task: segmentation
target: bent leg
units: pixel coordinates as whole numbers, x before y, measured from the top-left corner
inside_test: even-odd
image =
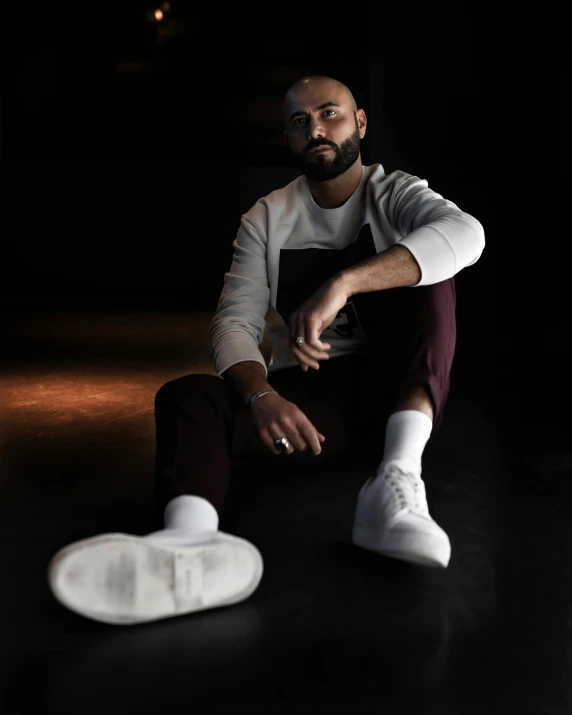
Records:
[[[448,536],[429,514],[424,483],[421,477],[421,460],[423,451],[433,429],[440,426],[449,389],[456,334],[454,280],[450,280],[435,285],[389,291],[383,306],[389,318],[376,336],[377,349],[388,357],[386,363],[380,362],[375,377],[388,372],[392,377],[394,398],[384,432],[383,457],[374,478],[368,480],[358,495],[352,540],[359,546],[390,557],[421,564],[445,568],[449,562],[451,550]],[[376,462],[381,456],[382,426],[378,420],[369,434],[377,450]],[[379,394],[380,390],[370,389],[370,394]]]
[[[419,393],[419,388],[424,389],[431,401],[433,409],[433,434],[440,427],[450,389],[450,376],[456,344],[456,295],[454,277],[433,285],[409,289],[412,299],[407,307],[411,309],[411,321],[405,336],[404,345],[410,357],[406,364],[405,374],[400,384],[397,400],[403,400]]]
[[[399,409],[419,409],[433,419],[433,434],[441,425],[450,387],[450,375],[456,343],[456,299],[454,277],[440,283],[416,288],[401,288],[356,296],[372,303],[368,311],[370,319],[366,327],[371,343],[364,369],[354,374],[353,391],[348,408],[353,417],[350,423],[353,427],[351,439],[367,461],[379,463],[383,454],[383,437],[389,417]]]

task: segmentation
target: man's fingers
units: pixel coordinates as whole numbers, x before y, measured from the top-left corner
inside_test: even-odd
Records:
[[[308,344],[306,344],[300,347],[296,346],[301,352],[307,354],[309,357],[319,359],[317,358],[325,359],[329,359],[328,353],[323,350],[313,347]]]
[[[301,347],[292,347],[292,351],[295,357],[301,365],[304,370],[309,366],[319,370],[319,365],[317,361],[319,359],[329,360],[329,355],[326,353],[317,351],[317,350],[305,346]]]
[[[314,346],[319,342],[318,337],[318,331],[317,326],[315,321],[310,318],[310,316],[304,316],[304,332],[306,343],[305,347],[311,350],[315,350]]]
[[[294,337],[294,341],[297,346],[296,340],[300,335],[306,339],[306,335],[304,327],[304,320],[302,316],[299,316],[296,321],[296,333]]]
[[[294,451],[294,447],[292,445],[292,441],[285,433],[275,437],[271,431],[268,431],[268,437],[264,440],[266,444],[269,448],[275,455],[284,454],[290,454]],[[290,446],[286,452],[281,448],[277,447],[275,443],[276,440],[281,438],[286,437],[290,442]]]
[[[262,440],[267,447],[274,455],[278,455],[283,453],[283,450],[278,449],[275,444],[275,439],[270,432],[264,431],[261,435]]]
[[[303,357],[298,358],[298,362],[300,363],[303,370],[307,371],[308,367],[312,367],[313,369],[318,370],[319,366],[318,362],[310,360],[305,356],[301,356]]]
[[[317,361],[309,357],[308,354],[299,348],[292,348],[292,351],[296,359],[301,366],[305,371],[308,367],[312,367],[315,369],[319,369],[319,365]],[[323,358],[328,360],[329,358]]]
[[[319,332],[318,325],[315,319],[311,319],[308,315],[304,319],[304,328],[305,332],[299,334],[305,335],[306,345],[313,349],[316,349],[322,351],[331,347],[329,344],[322,342],[319,338]]]
[[[277,436],[273,439],[278,439],[285,436],[291,444],[291,446],[288,450],[288,454],[292,453],[294,450],[301,451],[305,451],[308,447],[305,429],[305,425],[299,422],[293,423],[289,421],[288,423],[284,422],[281,424],[276,422],[271,431]]]
[[[317,456],[321,451],[321,444],[317,433],[310,423],[304,435],[309,446],[313,453]]]
[[[276,423],[272,425],[269,431],[269,437],[272,444],[272,451],[277,454],[283,452],[274,445],[275,440],[285,437],[289,440],[291,445],[285,453],[290,454],[295,450],[303,452],[309,447],[316,456],[321,453],[321,443],[325,441],[325,437],[320,433],[316,429],[309,419],[302,413],[296,421],[296,425],[291,424],[289,425]]]
[[[320,340],[318,328],[316,322],[308,316],[301,315],[294,318],[290,325],[290,331],[289,335],[291,343],[295,344],[297,337],[304,337],[305,341],[305,345],[321,351],[332,348],[330,344]]]
[[[297,422],[297,426],[301,437],[305,440],[305,444],[309,447],[315,455],[319,454],[321,451],[320,441],[318,436],[319,434],[315,427],[305,414],[301,413],[300,418]]]

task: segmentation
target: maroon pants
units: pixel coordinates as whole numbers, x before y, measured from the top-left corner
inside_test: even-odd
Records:
[[[395,409],[398,390],[403,386],[422,386],[426,388],[434,407],[433,435],[441,424],[450,383],[450,376],[456,341],[455,299],[454,277],[437,284],[412,288],[398,288],[375,293],[379,308],[379,324],[368,328],[372,344],[367,354],[345,356],[319,361],[320,370],[309,369],[305,373],[299,365],[268,374],[268,382],[282,396],[296,405],[326,438],[317,457],[311,450],[275,455],[263,443],[252,420],[251,410],[225,380],[211,374],[193,374],[170,381],[159,389],[155,399],[157,507],[161,513],[168,500],[182,494],[191,494],[203,497],[212,503],[220,516],[233,465],[255,462],[276,465],[279,459],[295,468],[296,464],[317,464],[349,459],[358,464],[379,464],[382,460],[387,419]]]

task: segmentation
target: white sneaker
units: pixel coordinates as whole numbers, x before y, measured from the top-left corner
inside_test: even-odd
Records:
[[[371,478],[365,483],[358,495],[352,538],[353,543],[361,547],[393,558],[424,565],[444,568],[448,565],[451,550],[448,536],[435,522],[429,514],[424,483],[420,477],[407,471],[404,465],[392,462],[382,473]]]
[[[217,531],[163,530],[143,537],[120,533],[105,534],[72,543],[55,554],[48,565],[48,582],[54,596],[65,607],[92,620],[124,625],[146,622],[236,603],[250,597],[262,578],[263,562],[259,550],[246,540]]]

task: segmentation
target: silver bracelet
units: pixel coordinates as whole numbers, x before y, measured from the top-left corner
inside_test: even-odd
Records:
[[[257,393],[251,397],[249,401],[249,405],[251,405],[258,399],[262,396],[269,393],[276,392],[276,390],[272,389],[266,389]]]

